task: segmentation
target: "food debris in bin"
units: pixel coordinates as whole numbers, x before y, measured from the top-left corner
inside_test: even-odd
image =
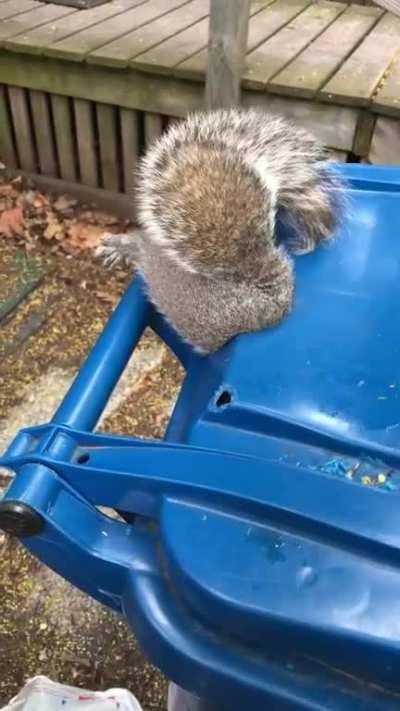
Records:
[[[363,486],[373,487],[382,489],[386,491],[397,491],[400,486],[400,473],[378,462],[370,460],[358,461],[336,458],[332,458],[318,467],[319,470],[325,473],[345,478]]]

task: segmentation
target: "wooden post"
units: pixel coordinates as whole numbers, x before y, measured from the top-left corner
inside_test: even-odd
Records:
[[[210,13],[208,59],[208,64],[206,84],[206,105],[208,109],[227,108],[240,104],[240,91],[241,75],[246,51],[248,28],[250,0],[210,0]]]

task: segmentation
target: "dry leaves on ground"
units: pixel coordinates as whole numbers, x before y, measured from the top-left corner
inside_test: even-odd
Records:
[[[21,207],[16,207],[7,209],[0,213],[0,234],[7,237],[18,236],[22,236],[24,231],[24,215]]]
[[[54,198],[35,189],[25,180],[19,177],[11,181],[0,183],[0,238],[21,238],[27,251],[31,251],[42,240],[49,244],[52,251],[61,251],[71,254],[78,254],[83,251],[95,248],[102,239],[105,233],[126,231],[128,220],[120,220],[115,216],[79,204],[75,198],[65,195]]]
[[[105,233],[105,228],[88,223],[81,222],[77,222],[70,225],[67,234],[68,244],[74,249],[82,250],[96,247],[102,239]]]

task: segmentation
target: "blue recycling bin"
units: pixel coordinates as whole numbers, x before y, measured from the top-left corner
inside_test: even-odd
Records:
[[[397,311],[400,301],[400,170],[346,164],[341,169],[348,182],[348,215],[337,241],[296,262],[296,304],[291,315],[276,328],[236,338],[214,356],[201,357],[179,340],[147,302],[139,278],[129,288],[50,423],[20,431],[0,462],[17,473],[0,506],[0,527],[18,536],[31,552],[80,589],[126,616],[148,657],[172,680],[170,708],[217,711],[400,709],[400,322]],[[130,355],[147,324],[154,328],[174,350],[186,369],[186,377],[163,442],[91,433]],[[110,519],[97,510],[100,505],[122,511],[129,522]]]

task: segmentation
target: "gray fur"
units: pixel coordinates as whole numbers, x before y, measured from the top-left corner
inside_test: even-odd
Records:
[[[256,111],[229,110],[192,115],[187,121],[170,128],[151,148],[141,163],[138,178],[138,211],[140,230],[131,235],[108,235],[97,252],[111,264],[121,259],[136,266],[146,281],[150,298],[185,340],[202,352],[213,352],[237,334],[261,329],[277,323],[291,308],[293,289],[292,266],[286,250],[277,246],[275,239],[275,223],[278,210],[296,231],[296,242],[287,248],[299,253],[310,251],[331,237],[337,225],[339,210],[337,198],[339,183],[323,159],[324,153],[317,141],[305,131],[280,118],[274,118]]]

